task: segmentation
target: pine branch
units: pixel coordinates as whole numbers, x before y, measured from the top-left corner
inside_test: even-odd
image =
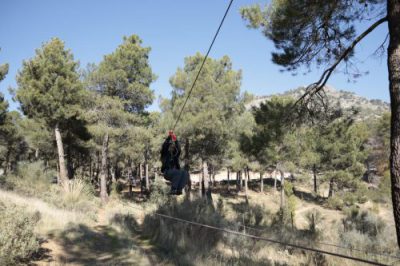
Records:
[[[387,17],[385,16],[377,21],[373,24],[356,38],[343,52],[340,56],[334,63],[333,65],[325,70],[318,81],[307,86],[305,93],[294,103],[294,107],[295,106],[302,102],[302,104],[307,103],[311,99],[324,88],[331,75],[336,68],[354,49],[357,44],[365,37],[381,24],[387,21]]]

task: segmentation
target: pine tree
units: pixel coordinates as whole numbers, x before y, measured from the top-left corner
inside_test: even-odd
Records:
[[[108,177],[108,169],[112,160],[114,169],[118,171],[118,162],[122,160],[127,154],[125,151],[129,143],[140,143],[140,140],[147,134],[142,131],[143,135],[133,141],[131,139],[136,136],[132,131],[139,132],[131,126],[141,127],[145,124],[144,118],[146,115],[145,108],[152,103],[154,97],[153,92],[150,88],[150,85],[156,78],[151,69],[148,60],[150,48],[141,46],[142,42],[138,36],[134,35],[128,37],[124,37],[123,42],[113,53],[105,56],[103,60],[97,67],[93,65],[87,76],[86,82],[89,89],[99,95],[94,103],[92,110],[98,110],[97,119],[95,123],[102,123],[102,127],[95,126],[95,131],[91,131],[97,136],[101,135],[101,197],[105,202],[107,199],[107,194],[106,185]],[[126,161],[132,164],[132,158],[126,158]],[[112,155],[111,160],[107,160]],[[99,138],[97,142],[99,144]]]
[[[21,119],[20,113],[16,111],[12,111],[7,113],[4,123],[0,128],[0,145],[2,148],[0,151],[0,159],[3,165],[4,171],[4,175],[16,169],[17,162],[26,154],[28,150],[28,146],[24,139],[23,132],[20,127]]]
[[[218,60],[208,58],[205,64],[189,99],[176,130],[181,139],[190,139],[190,155],[202,162],[203,176],[208,179],[210,175],[204,169],[212,169],[212,163],[220,162],[226,153],[228,146],[228,142],[231,137],[230,127],[233,123],[234,117],[244,110],[244,105],[240,98],[241,72],[233,70],[231,61],[227,55]],[[170,83],[173,88],[172,96],[171,100],[164,104],[165,118],[170,122],[176,120],[192,85],[196,75],[204,58],[201,54],[197,53],[196,55],[185,58],[185,64],[183,68],[179,68],[176,72],[170,79]],[[208,185],[211,180],[202,180],[207,189],[201,189],[211,195],[211,189]],[[174,124],[170,123],[167,127],[172,128]]]
[[[5,116],[8,108],[8,104],[6,100],[5,101],[4,96],[1,92],[0,94],[0,126],[4,124]],[[4,79],[8,72],[8,68],[9,68],[8,64],[4,64],[0,65],[0,82]]]
[[[246,19],[250,28],[261,28],[264,35],[275,44],[276,50],[272,55],[272,61],[290,71],[296,71],[303,66],[309,67],[313,65],[329,65],[325,70],[319,80],[309,86],[305,95],[301,98],[302,102],[308,102],[324,88],[331,75],[340,63],[352,64],[352,57],[355,53],[354,48],[369,34],[381,25],[387,22],[388,28],[387,64],[389,77],[389,89],[391,101],[391,132],[390,165],[393,208],[397,234],[398,245],[400,246],[400,169],[399,165],[400,157],[400,47],[400,0],[362,0],[354,1],[338,0],[321,1],[303,0],[299,1],[295,0],[284,1],[276,0],[264,9],[259,5],[241,8],[242,17]],[[355,24],[360,21],[372,24],[357,36]],[[372,17],[376,21],[370,22]]]
[[[43,44],[41,48],[37,49],[34,57],[28,60],[23,62],[23,66],[17,76],[17,82],[18,86],[15,92],[15,98],[20,102],[21,110],[27,117],[44,121],[48,127],[54,131],[57,146],[59,167],[59,172],[60,182],[65,182],[67,175],[62,134],[69,129],[69,120],[79,120],[81,113],[81,105],[85,98],[85,92],[79,79],[78,68],[78,62],[74,61],[73,56],[70,50],[65,49],[64,43],[59,38],[53,38],[48,42]]]

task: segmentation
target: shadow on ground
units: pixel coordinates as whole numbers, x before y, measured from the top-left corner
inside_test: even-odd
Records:
[[[66,255],[57,259],[68,264],[71,263],[83,265],[153,265],[157,263],[143,251],[140,245],[135,238],[135,235],[128,235],[123,232],[119,232],[112,227],[100,225],[92,228],[82,224],[77,225],[71,225],[65,230],[55,236],[53,240],[61,246]]]
[[[304,191],[302,190],[294,189],[293,191],[295,196],[299,198],[304,201],[316,204],[321,205],[324,203],[325,203],[326,199],[311,192]]]

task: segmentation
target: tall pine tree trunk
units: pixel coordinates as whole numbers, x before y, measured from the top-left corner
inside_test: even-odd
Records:
[[[143,173],[142,169],[143,167],[142,163],[140,163],[138,168],[139,174],[140,184],[139,182],[141,190],[141,195],[144,191],[143,190],[144,185],[143,187],[144,183],[143,185]]]
[[[11,170],[10,167],[11,169],[10,165],[11,149],[12,148],[8,147],[6,156],[5,160],[5,164],[4,175],[8,175],[6,174]]]
[[[96,164],[96,168],[95,172],[96,170],[95,180],[97,183],[98,185],[99,179],[100,170],[101,164],[101,160],[99,152],[96,152],[96,159],[95,166]]]
[[[236,174],[236,189],[238,193],[240,191],[239,176],[239,171],[237,171]]]
[[[190,169],[190,156],[189,152],[190,150],[189,138],[186,138],[185,143],[185,166],[184,168],[188,173]],[[188,187],[188,191],[191,191],[192,187],[192,183],[190,175],[189,174]],[[190,193],[191,192],[187,193],[190,194]]]
[[[390,37],[388,49],[388,57],[389,87],[391,102],[391,147],[390,162],[391,182],[393,209],[397,235],[398,246],[400,247],[400,0],[387,0],[387,10],[389,34]]]
[[[107,202],[108,199],[107,186],[108,169],[107,164],[108,148],[109,136],[108,132],[106,132],[103,139],[102,150],[101,164],[100,183],[100,197],[103,203]]]
[[[329,187],[328,198],[333,197],[334,195],[334,182],[333,178],[331,178],[329,183]]]
[[[132,193],[133,179],[133,172],[131,159],[129,159],[128,162],[128,187],[129,197],[132,197]]]
[[[73,179],[74,175],[74,170],[72,161],[71,146],[72,145],[67,145],[67,153],[66,155],[67,159],[66,163],[67,167],[67,173],[68,179]]]
[[[62,139],[58,125],[58,123],[55,127],[55,135],[57,147],[59,162],[59,181],[62,185],[67,179],[67,171],[64,158],[64,151]]]
[[[206,164],[207,170],[206,172],[208,177],[205,182],[206,186],[205,189],[206,191],[207,201],[208,199],[210,204],[212,201],[212,177],[213,173],[210,172],[210,169],[212,169],[208,163]]]
[[[116,162],[114,167],[111,167],[111,172],[110,170],[111,176],[111,180],[113,184],[115,184],[117,179],[116,178],[117,174],[117,170],[116,166],[117,168],[116,164],[117,164]]]
[[[201,181],[199,182],[200,190],[200,196],[205,196],[206,192],[205,183],[206,183],[208,170],[207,169],[207,164],[203,159],[202,161],[202,170]]]
[[[92,184],[93,184],[93,168],[92,161],[92,157],[90,154],[89,159],[89,178]]]
[[[280,193],[281,201],[281,208],[283,209],[285,205],[285,201],[284,186],[284,174],[281,170],[280,172],[281,178],[281,195]]]
[[[230,170],[231,169],[227,168],[227,182],[228,180],[227,185],[227,190],[229,193],[230,189]]]
[[[150,189],[149,177],[148,166],[147,161],[145,164],[145,185],[146,191],[147,193]]]
[[[243,182],[242,171],[237,172],[239,173],[239,191],[242,191],[243,189]]]
[[[248,175],[249,177],[248,172],[248,168],[246,169],[244,169],[245,176],[244,181],[245,185],[244,183],[245,189],[245,196],[246,204],[250,203],[249,202],[248,197]],[[247,178],[246,175],[246,171],[247,173]]]
[[[317,194],[318,193],[317,188],[317,177],[316,168],[316,164],[313,165],[313,169],[314,185],[314,192]]]
[[[213,165],[211,169],[212,173],[211,174],[212,182],[212,186],[215,187],[216,185],[215,175],[216,176],[215,168]]]

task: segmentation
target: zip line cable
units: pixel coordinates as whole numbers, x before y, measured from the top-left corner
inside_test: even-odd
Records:
[[[230,0],[229,4],[220,23],[218,28],[214,36],[206,54],[203,60],[199,70],[190,89],[188,94],[178,116],[174,125],[172,129],[174,131],[181,117],[183,111],[191,94],[198,79],[204,65],[208,57],[211,50],[218,35],[226,17],[228,13],[233,2],[233,0]]]
[[[302,245],[290,243],[278,240],[248,234],[229,229],[214,226],[200,223],[179,218],[156,212],[153,212],[153,214],[161,218],[165,218],[179,222],[206,228],[217,231],[249,238],[256,240],[263,241],[299,249],[329,255],[345,259],[366,263],[366,264],[386,266],[388,264],[385,264],[378,262],[342,254],[314,248]],[[137,207],[131,205],[129,206],[133,208],[138,210],[145,211],[141,208]]]
[[[400,260],[400,257],[391,255],[389,254],[372,252],[365,250],[355,248],[351,248],[330,243],[322,242],[313,242],[316,244],[334,247],[341,249],[353,251],[363,253],[370,255],[380,256],[383,257],[396,259]],[[240,225],[240,227],[258,232],[265,233],[268,231],[266,230],[264,230],[247,226],[248,225]]]
[[[300,249],[324,254],[338,257],[351,260],[365,263],[375,265],[386,265],[377,262],[355,257],[353,257],[346,255],[309,247],[286,242],[263,237],[248,234],[224,228],[217,227],[210,225],[204,224],[175,217],[155,212],[153,214],[161,218],[165,218],[179,222],[193,225],[227,233],[228,233],[253,239],[282,245]],[[233,0],[230,0],[229,4],[224,14],[217,30],[214,36],[206,54],[202,62],[195,78],[191,86],[187,96],[172,129],[174,131],[180,119],[184,109],[188,101],[204,66],[206,61],[213,46],[233,2]],[[332,244],[324,243],[317,243],[323,245],[327,245],[352,251],[358,251],[386,257],[397,258],[397,257],[384,254],[373,253],[361,250],[353,249],[340,246]],[[242,226],[259,231],[263,231],[257,229],[251,228],[246,226]],[[136,209],[143,211],[144,210],[130,206]]]

